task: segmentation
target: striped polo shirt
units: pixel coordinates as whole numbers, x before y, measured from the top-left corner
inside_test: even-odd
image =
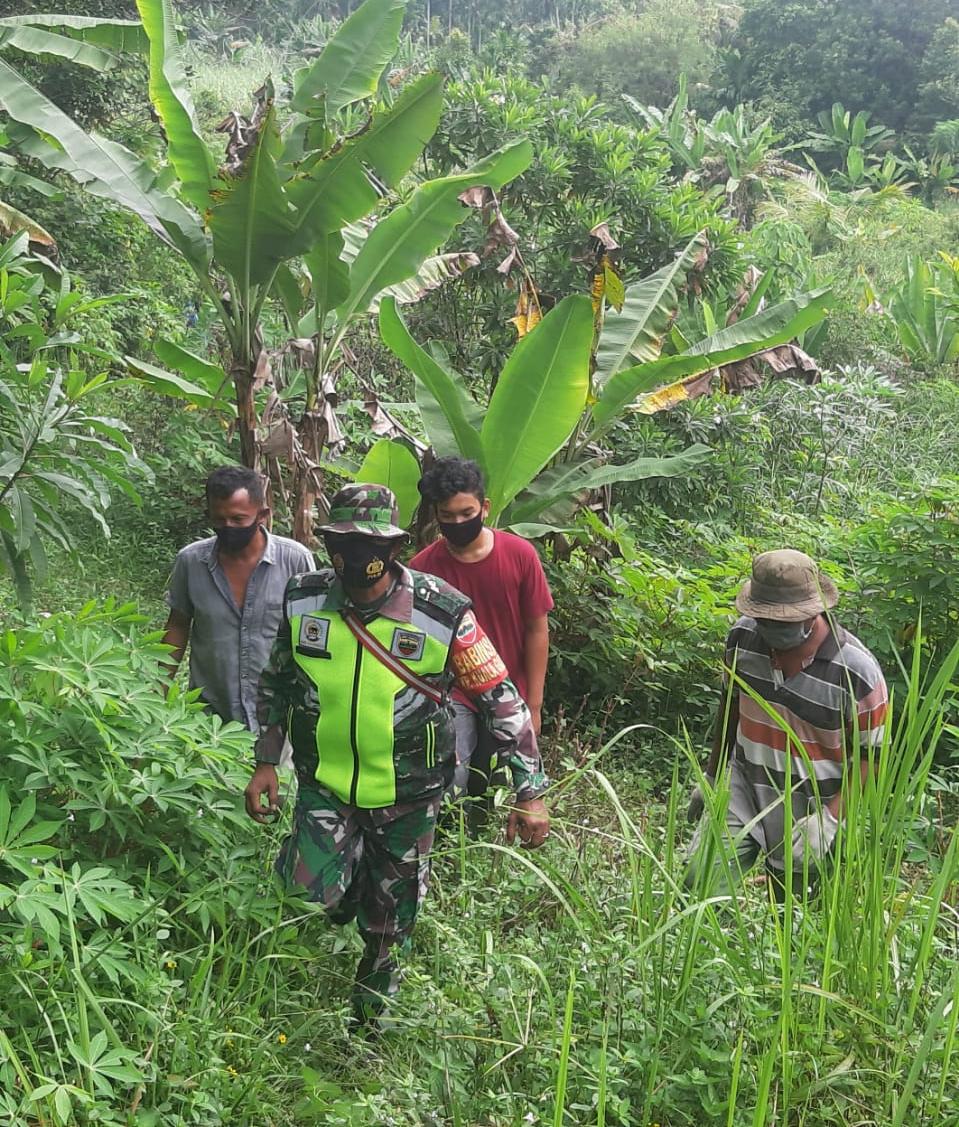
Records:
[[[747,827],[766,855],[767,862],[779,868],[783,866],[784,799],[788,755],[791,775],[793,819],[801,818],[835,796],[842,787],[844,757],[848,757],[850,769],[856,770],[865,748],[881,743],[888,704],[887,688],[879,665],[866,646],[837,624],[801,671],[788,679],[776,665],[752,617],[740,617],[726,641],[726,665],[766,706],[760,704],[741,686],[738,691],[739,719],[731,772],[730,819]]]

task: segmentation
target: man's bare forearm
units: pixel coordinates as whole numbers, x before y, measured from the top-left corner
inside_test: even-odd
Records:
[[[175,676],[189,641],[190,631],[190,622],[185,622],[174,611],[168,619],[163,636],[161,640],[163,644],[171,647],[171,652],[168,660],[162,663],[171,679]]]
[[[527,703],[531,709],[540,709],[543,703],[549,651],[549,630],[546,615],[527,622],[525,634],[525,668],[528,696]]]

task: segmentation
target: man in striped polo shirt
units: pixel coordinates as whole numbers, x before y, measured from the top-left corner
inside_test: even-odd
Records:
[[[782,898],[785,866],[791,864],[796,875],[809,871],[812,885],[832,847],[843,815],[843,790],[854,770],[866,781],[869,749],[881,743],[888,702],[887,689],[878,663],[866,647],[828,615],[839,599],[835,584],[802,552],[786,549],[759,554],[753,562],[752,576],[737,596],[736,605],[741,615],[726,640],[724,681],[733,676],[733,687],[719,711],[717,734],[706,772],[709,783],[728,765],[730,793],[725,822],[732,841],[730,868],[743,873],[762,856],[777,898]],[[709,835],[701,821],[692,844],[688,885],[695,885],[705,865]],[[690,801],[689,820],[697,820],[703,812],[703,795],[697,786]],[[790,841],[785,843],[785,797],[789,788],[793,820]],[[728,888],[730,875],[722,856],[713,860]],[[801,892],[801,877],[793,886]]]

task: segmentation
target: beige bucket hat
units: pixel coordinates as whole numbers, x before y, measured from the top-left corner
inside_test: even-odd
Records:
[[[803,621],[835,606],[838,600],[838,590],[832,580],[818,569],[814,561],[803,553],[790,549],[780,549],[761,554],[753,559],[751,580],[747,581],[737,596],[735,605],[741,613],[752,617],[790,622]]]

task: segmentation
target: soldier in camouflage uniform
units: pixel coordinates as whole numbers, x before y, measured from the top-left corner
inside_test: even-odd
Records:
[[[507,675],[504,665],[471,612],[469,600],[443,580],[404,568],[395,559],[406,538],[391,491],[378,485],[354,485],[333,497],[329,524],[321,529],[333,569],[296,575],[286,589],[283,620],[260,686],[257,767],[245,793],[248,813],[259,822],[276,815],[278,763],[285,735],[290,737],[299,787],[293,829],[277,860],[278,872],[326,907],[333,923],[356,921],[365,943],[353,993],[354,1014],[360,1024],[376,1016],[397,985],[396,949],[407,942],[427,888],[436,816],[455,767],[453,715],[448,693],[454,684],[469,696],[509,764],[516,793],[506,835],[534,849],[548,836],[549,816],[540,796],[547,786],[528,709]]]

